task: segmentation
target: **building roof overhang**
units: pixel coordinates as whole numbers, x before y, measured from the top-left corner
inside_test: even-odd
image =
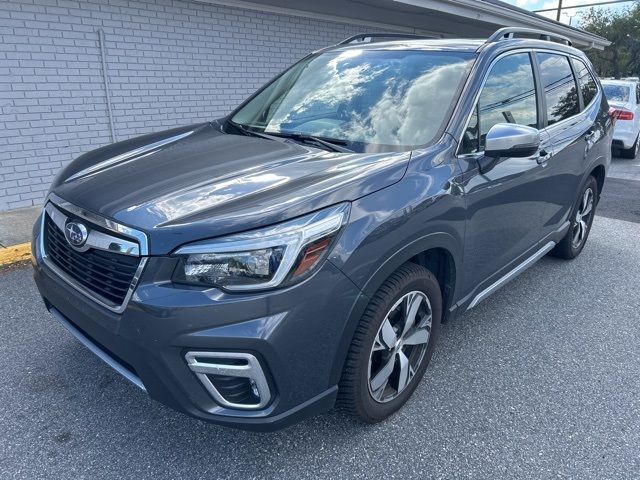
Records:
[[[593,48],[602,49],[612,43],[604,38],[585,31],[550,19],[498,0],[324,0],[320,3],[316,0],[250,0],[193,0],[202,3],[209,3],[298,16],[302,16],[363,25],[363,30],[382,28],[429,35],[445,38],[487,38],[498,29],[506,26],[532,28],[568,37],[576,47],[584,49]]]

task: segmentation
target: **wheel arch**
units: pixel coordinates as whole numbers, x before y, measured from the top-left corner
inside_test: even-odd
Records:
[[[455,294],[455,288],[459,275],[459,267],[462,256],[462,242],[451,234],[442,232],[428,234],[408,244],[396,252],[379,266],[362,288],[363,292],[369,296],[373,295],[387,278],[398,268],[406,262],[412,262],[423,266],[430,270],[435,275],[440,283],[441,279],[446,284],[446,297],[443,290],[443,299],[447,298],[448,302],[443,302],[443,307],[447,308],[452,305]],[[441,288],[445,288],[441,283]]]
[[[597,165],[590,171],[589,176],[593,176],[596,179],[598,188],[598,197],[601,194],[606,176],[606,171],[604,165],[600,164]]]
[[[423,266],[433,273],[438,281],[442,295],[443,315],[442,322],[445,323],[448,319],[448,312],[453,303],[453,299],[456,282],[456,270],[455,261],[450,251],[442,247],[435,247],[418,253],[407,261]]]
[[[413,262],[423,266],[431,271],[437,277],[443,296],[443,323],[448,319],[457,297],[456,286],[460,285],[460,269],[462,254],[462,242],[451,234],[445,233],[433,233],[424,236],[410,243],[383,262],[379,266],[362,288],[364,294],[359,301],[355,303],[348,317],[342,337],[341,344],[334,360],[331,382],[335,385],[339,381],[350,345],[357,326],[367,306],[370,297],[374,295],[387,278],[402,265],[408,262]]]

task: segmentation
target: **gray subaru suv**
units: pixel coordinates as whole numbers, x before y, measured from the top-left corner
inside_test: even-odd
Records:
[[[586,243],[610,159],[613,120],[599,82],[586,56],[561,36],[507,27],[486,40],[434,40],[387,34],[363,34],[309,55],[274,79],[225,118],[131,139],[91,151],[68,164],[55,179],[33,234],[35,280],[49,312],[90,350],[152,398],[190,415],[220,424],[258,430],[274,430],[336,406],[368,422],[379,422],[398,410],[415,391],[435,350],[440,324],[473,307],[547,253],[566,259],[576,258]]]

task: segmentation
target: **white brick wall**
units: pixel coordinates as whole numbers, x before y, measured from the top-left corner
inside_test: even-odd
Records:
[[[115,129],[118,140],[136,135],[214,118],[227,113],[272,76],[309,52],[369,28],[339,23],[211,5],[185,0],[0,0],[0,211],[37,204],[42,201],[54,176],[65,163],[84,152],[111,142],[99,47],[98,28],[104,29]]]

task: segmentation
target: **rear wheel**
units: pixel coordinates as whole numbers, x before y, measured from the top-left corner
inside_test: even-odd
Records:
[[[568,232],[553,250],[552,254],[558,257],[566,259],[572,259],[578,256],[584,247],[590,231],[595,214],[595,209],[597,204],[598,192],[598,185],[596,180],[593,176],[589,176],[573,208],[570,220],[570,226]]]
[[[434,275],[428,269],[408,262],[389,277],[372,298],[355,332],[345,365],[339,387],[338,407],[370,424],[380,421],[394,413],[404,405],[420,382],[432,355],[438,334],[442,310],[442,301],[440,287]]]
[[[636,138],[636,140],[634,144],[631,148],[627,149],[621,149],[621,156],[625,158],[631,159],[635,159],[637,156],[640,149],[640,145],[639,138]]]

